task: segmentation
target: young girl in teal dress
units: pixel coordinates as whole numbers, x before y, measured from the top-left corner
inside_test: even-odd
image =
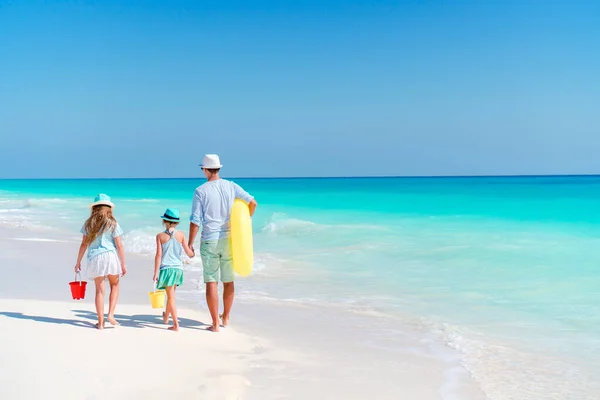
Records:
[[[190,249],[186,241],[184,233],[176,230],[180,220],[178,209],[168,208],[162,217],[165,230],[160,233],[156,236],[156,241],[157,247],[156,251],[154,275],[153,279],[156,284],[157,289],[165,289],[167,296],[167,301],[166,310],[163,314],[165,324],[167,324],[170,315],[174,323],[168,330],[178,331],[179,326],[177,316],[175,293],[175,288],[183,283],[182,255],[183,251],[190,257],[194,257],[194,251]]]

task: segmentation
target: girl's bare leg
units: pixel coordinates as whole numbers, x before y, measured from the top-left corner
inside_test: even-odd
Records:
[[[167,300],[165,306],[165,310],[162,314],[164,324],[167,325],[169,321],[170,311],[169,298],[167,293]],[[165,291],[166,293],[166,289],[165,287]]]
[[[165,288],[165,292],[167,292],[167,301],[165,307],[165,311],[162,313],[164,324],[168,324],[170,313],[171,315],[170,302],[169,295],[167,290]]]
[[[168,297],[167,306],[167,311],[171,316],[173,320],[173,326],[169,327],[168,330],[178,331],[179,326],[177,316],[175,296],[175,286],[170,286],[166,287],[167,299]]]
[[[96,277],[94,280],[96,289],[95,302],[96,309],[97,313],[98,322],[96,325],[97,329],[101,330],[104,326],[104,277]]]
[[[115,320],[114,315],[115,309],[117,304],[119,293],[119,275],[108,275],[108,277],[110,288],[109,306],[109,310],[107,318],[111,325],[119,325],[119,323]]]

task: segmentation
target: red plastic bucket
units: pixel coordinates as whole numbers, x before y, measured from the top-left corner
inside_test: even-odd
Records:
[[[72,296],[74,300],[78,300],[83,299],[85,298],[85,294],[87,282],[83,281],[80,280],[82,279],[77,280],[79,273],[77,273],[75,278],[76,280],[72,282],[69,282],[70,287]]]

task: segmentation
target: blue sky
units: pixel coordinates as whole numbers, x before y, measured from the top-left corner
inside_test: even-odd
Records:
[[[600,2],[561,1],[218,1],[21,1],[0,1],[0,177],[182,177],[199,175],[197,165],[206,151],[221,154],[227,176],[440,175],[600,173],[600,22]]]

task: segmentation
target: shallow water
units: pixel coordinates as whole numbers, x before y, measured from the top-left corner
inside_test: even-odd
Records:
[[[600,332],[600,244],[600,177],[524,177],[508,178],[245,179],[235,180],[256,197],[260,205],[254,221],[256,259],[253,276],[241,281],[240,301],[279,301],[319,306],[324,304],[364,315],[376,315],[406,323],[462,352],[465,364],[481,383],[489,398],[598,398]],[[74,239],[89,210],[88,205],[98,191],[111,195],[117,206],[115,213],[125,232],[124,240],[128,251],[151,255],[154,250],[153,236],[160,230],[160,217],[166,207],[178,207],[187,221],[193,190],[202,181],[186,179],[163,180],[72,180],[0,181],[0,223],[9,226],[72,232]],[[202,271],[198,259],[185,266],[192,272]]]

